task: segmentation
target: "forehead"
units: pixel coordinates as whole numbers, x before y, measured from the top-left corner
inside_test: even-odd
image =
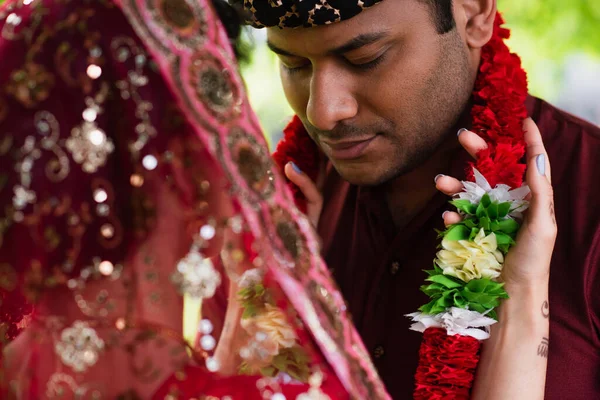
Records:
[[[356,37],[376,33],[385,32],[391,36],[395,36],[419,29],[430,28],[431,32],[435,33],[434,25],[431,19],[429,7],[423,2],[415,0],[389,0],[380,2],[377,6],[365,10],[356,16],[348,20],[328,25],[308,28],[283,28],[274,27],[266,29],[269,42],[276,47],[296,54],[309,55],[319,55],[328,51],[328,49],[339,47]]]

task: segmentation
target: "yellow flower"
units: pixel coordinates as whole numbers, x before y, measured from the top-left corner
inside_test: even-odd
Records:
[[[243,319],[241,322],[242,327],[252,336],[253,336],[259,341],[264,343],[272,355],[279,354],[279,348],[292,348],[296,343],[296,335],[293,328],[288,324],[286,316],[281,310],[274,306],[267,304],[265,306],[266,310],[251,318]]]
[[[481,229],[473,241],[463,240],[455,241],[443,239],[442,244],[443,250],[440,250],[437,254],[436,264],[443,269],[444,274],[456,277],[466,282],[475,279],[487,278],[494,279],[499,277],[502,269],[502,264],[504,260],[502,253],[497,248],[496,234],[492,233],[486,236],[484,229]]]

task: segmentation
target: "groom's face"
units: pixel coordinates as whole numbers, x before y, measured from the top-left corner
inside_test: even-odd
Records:
[[[388,0],[364,11],[350,20],[321,27],[290,29],[268,28],[268,43],[281,59],[281,76],[286,96],[292,108],[302,120],[312,138],[328,157],[341,175],[352,183],[360,185],[374,185],[383,183],[416,167],[429,157],[442,142],[447,131],[454,125],[468,102],[476,74],[465,43],[456,29],[446,34],[438,34],[430,6],[419,0]]]

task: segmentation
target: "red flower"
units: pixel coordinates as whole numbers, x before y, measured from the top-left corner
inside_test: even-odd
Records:
[[[414,394],[414,399],[468,399],[471,386],[474,378],[474,374],[479,358],[478,354],[480,343],[477,339],[466,336],[448,336],[444,329],[431,328],[424,332],[423,339],[419,353],[419,364],[415,378],[416,388]]]
[[[293,162],[315,182],[319,171],[319,155],[317,146],[308,134],[301,121],[297,116],[295,116],[284,130],[284,137],[278,145],[273,157],[281,172],[283,173],[285,165],[290,162]],[[306,201],[302,193],[299,188],[288,180],[289,186],[292,191],[294,198],[296,204],[301,211],[306,212]]]

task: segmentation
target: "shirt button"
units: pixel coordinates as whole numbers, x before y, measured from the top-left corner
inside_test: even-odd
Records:
[[[392,275],[396,275],[398,272],[400,268],[400,263],[396,261],[394,263],[393,261],[390,267],[390,272]]]
[[[383,346],[378,346],[374,349],[373,354],[374,358],[378,359],[382,357],[383,356],[385,352]]]

